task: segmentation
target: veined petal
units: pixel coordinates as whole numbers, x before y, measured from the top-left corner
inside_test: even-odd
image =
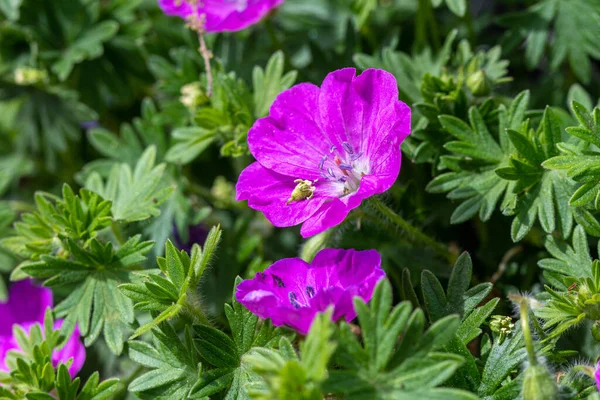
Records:
[[[401,102],[394,102],[380,112],[371,127],[367,132],[367,138],[364,151],[367,159],[369,160],[372,174],[377,174],[385,173],[389,170],[388,163],[390,157],[398,158],[396,155],[401,153],[400,146],[403,141],[410,133],[411,112],[407,105]],[[399,172],[395,172],[396,178]]]
[[[273,9],[282,4],[285,0],[202,0],[195,10],[198,17],[205,16],[205,22],[204,27],[207,32],[238,31],[258,22],[264,17]],[[158,0],[159,5],[165,14],[174,16],[178,16],[185,19],[189,18],[194,12],[194,8],[187,0]]]
[[[369,302],[377,282],[386,275],[381,268],[381,260],[379,254],[373,250],[365,251],[325,249],[316,255],[314,261],[309,264],[298,258],[280,260],[250,280],[243,281],[236,289],[236,299],[259,317],[272,319],[274,325],[291,327],[306,335],[316,314],[333,305],[334,310],[333,319],[344,318],[349,321],[356,317],[353,305],[353,298],[358,296]]]
[[[281,174],[296,178],[315,180],[321,178],[319,165],[323,156],[329,153],[331,143],[327,141],[317,121],[317,109],[319,90],[317,86],[310,84],[300,84],[280,94],[276,99],[270,110],[270,116],[258,120],[250,130],[248,134],[249,149],[258,162],[265,167]]]
[[[193,10],[191,5],[185,1],[173,0],[158,0],[159,5],[165,14],[173,16],[178,16],[182,18],[185,18],[192,14]]]
[[[285,0],[239,0],[235,1],[219,0],[204,0],[205,8],[207,11],[207,18],[206,27],[207,31],[212,32],[237,31],[259,22],[264,17],[273,9],[282,4]]]
[[[360,151],[360,140],[363,129],[362,125],[364,104],[355,91],[353,87],[353,81],[356,76],[356,70],[353,68],[345,68],[333,72],[327,75],[321,86],[321,91],[319,97],[319,108],[321,124],[331,143],[336,148],[338,152],[343,153],[345,143],[350,146],[350,150],[357,153]]]
[[[248,200],[248,205],[252,208],[263,212],[268,220],[276,226],[283,227],[296,225],[303,222],[319,209],[326,199],[316,191],[312,199],[296,201],[286,204],[297,184],[288,176],[282,175],[264,167],[256,161],[241,172],[236,188],[236,200]]]
[[[393,124],[381,125],[380,114],[388,107],[399,102],[397,84],[393,75],[383,70],[367,69],[357,78],[355,68],[346,68],[330,73],[322,84],[319,102],[320,108],[321,124],[324,130],[342,153],[344,141],[351,145],[353,153],[366,152],[373,142],[377,143],[381,137],[382,130],[390,129]],[[372,132],[380,132],[375,137]],[[407,134],[411,131],[409,124]],[[387,136],[385,131],[382,136]]]
[[[323,203],[320,209],[304,221],[300,231],[301,235],[305,238],[313,236],[341,223],[349,213],[351,209],[338,198],[334,198],[329,202]]]

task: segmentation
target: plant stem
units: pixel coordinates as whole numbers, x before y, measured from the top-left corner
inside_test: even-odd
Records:
[[[524,337],[525,344],[528,355],[528,359],[531,366],[537,366],[537,360],[533,343],[533,341],[529,324],[529,317],[527,299],[523,298],[520,303],[520,315],[521,325]]]
[[[468,3],[467,4],[467,10],[464,17],[464,20],[467,26],[469,41],[472,47],[474,48],[476,44],[476,38],[474,30],[473,21],[471,10]]]
[[[447,247],[422,232],[417,228],[413,226],[381,201],[381,200],[374,196],[369,199],[369,200],[374,207],[388,218],[398,227],[410,235],[414,240],[416,242],[423,244],[432,249],[439,255],[453,264],[457,257],[449,251]]]
[[[193,322],[205,325],[212,325],[206,316],[201,306],[200,300],[197,294],[192,290],[188,289],[186,298],[182,305],[185,313],[186,313],[193,318]]]
[[[139,365],[129,376],[128,376],[123,380],[120,382],[120,386],[116,393],[113,394],[113,398],[115,399],[126,398],[122,395],[126,395],[128,388],[129,384],[140,375],[145,370],[144,366]]]

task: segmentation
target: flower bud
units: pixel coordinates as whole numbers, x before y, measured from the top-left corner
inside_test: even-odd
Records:
[[[491,85],[489,80],[485,73],[481,68],[475,72],[469,75],[466,84],[470,91],[476,96],[483,96],[488,95],[491,91]]]
[[[333,229],[329,229],[316,235],[306,240],[304,244],[300,253],[300,257],[305,261],[310,263],[313,259],[316,254],[320,251],[327,247],[334,230]]]
[[[524,372],[523,389],[523,400],[550,400],[557,399],[557,389],[553,377],[543,365],[538,364],[533,366],[529,366]]]
[[[208,98],[202,89],[200,82],[195,82],[183,86],[180,91],[181,92],[180,101],[183,105],[192,110],[199,106],[204,104],[208,102]]]
[[[24,86],[31,85],[47,80],[47,72],[44,70],[27,67],[18,67],[14,72],[14,81],[16,84]]]

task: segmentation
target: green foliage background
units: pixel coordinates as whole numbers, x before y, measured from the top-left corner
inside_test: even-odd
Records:
[[[590,375],[600,347],[600,267],[596,243],[600,235],[600,0],[290,0],[260,23],[242,32],[206,35],[213,56],[214,94],[206,96],[206,76],[197,37],[181,20],[163,15],[154,0],[58,1],[0,0],[0,300],[6,300],[8,281],[33,277],[54,289],[56,301],[53,317],[66,319],[61,334],[68,334],[77,323],[89,350],[82,376],[88,383],[79,390],[62,366],[53,371],[47,355],[61,340],[50,332],[52,315],[47,317],[48,334],[19,338],[30,351],[12,375],[0,375],[20,390],[0,389],[0,399],[46,399],[54,389],[60,399],[118,398],[319,399],[326,395],[350,399],[494,399],[535,398],[537,384],[552,389],[537,396],[572,398],[597,397]],[[399,180],[389,192],[365,205],[340,226],[303,243],[297,228],[275,229],[262,215],[235,201],[234,185],[241,170],[252,161],[245,138],[255,119],[265,116],[276,95],[298,82],[320,83],[331,70],[348,67],[385,69],[396,76],[401,99],[413,108],[412,134],[403,145],[403,164]],[[306,339],[259,320],[230,298],[237,277],[249,278],[280,258],[300,256],[308,259],[323,246],[380,250],[388,277],[368,306],[357,301],[358,321],[336,325],[320,316]]]

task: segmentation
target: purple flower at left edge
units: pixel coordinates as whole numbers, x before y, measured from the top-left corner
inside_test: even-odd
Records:
[[[599,361],[596,366],[596,368],[594,372],[594,376],[596,383],[597,388],[600,392],[600,361]]]
[[[28,333],[35,322],[43,326],[45,310],[53,305],[53,297],[50,289],[35,285],[32,280],[25,280],[14,283],[10,288],[8,303],[0,303],[0,370],[9,372],[5,361],[8,351],[21,349],[13,335],[13,325],[18,324]],[[79,331],[76,327],[74,332],[62,348],[53,353],[52,360],[55,366],[61,362],[65,363],[72,357],[73,361],[68,371],[72,377],[76,376],[82,367],[86,357],[85,347],[81,341]],[[59,329],[64,321],[56,320],[54,329]]]
[[[184,19],[189,19],[194,17],[194,11],[197,17],[204,16],[205,20],[204,29],[208,32],[238,31],[246,28],[258,22],[272,10],[282,4],[285,0],[158,0],[159,5],[165,14],[174,16],[178,16]]]
[[[325,311],[330,305],[334,307],[332,318],[336,321],[342,318],[349,322],[357,316],[353,305],[353,298],[358,296],[365,301],[369,301],[378,282],[385,277],[385,273],[381,268],[381,257],[376,250],[363,251],[336,249],[324,249],[318,253],[310,264],[299,258],[290,258],[277,261],[262,273],[257,273],[254,279],[242,281],[236,288],[236,299],[253,313],[263,319],[270,318],[274,325],[291,327],[302,334],[307,334],[317,313]]]
[[[297,85],[281,93],[271,106],[269,116],[258,120],[248,133],[249,148],[256,161],[241,172],[236,187],[236,200],[248,200],[249,207],[261,211],[272,224],[278,227],[284,227],[302,224],[301,235],[306,238],[319,233],[342,222],[351,210],[359,206],[363,200],[375,194],[383,193],[393,185],[400,172],[401,158],[400,145],[410,132],[411,111],[408,106],[399,100],[396,80],[393,75],[383,70],[369,69],[358,76],[352,67],[329,73],[320,87],[306,83]]]

